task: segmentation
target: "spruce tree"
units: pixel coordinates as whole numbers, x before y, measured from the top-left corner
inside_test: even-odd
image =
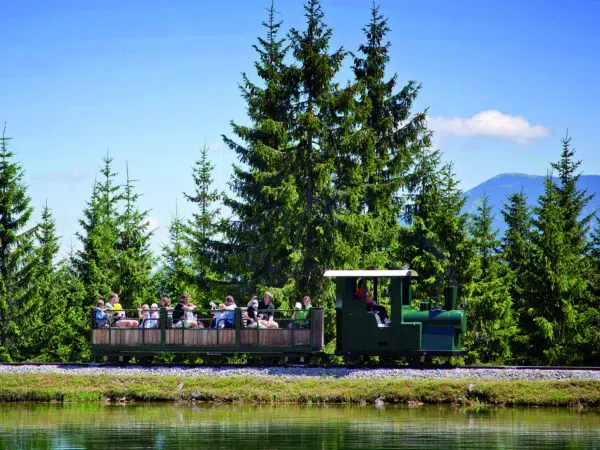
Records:
[[[468,360],[482,362],[504,363],[510,359],[512,340],[517,331],[512,308],[512,302],[506,280],[502,273],[500,245],[501,241],[498,237],[498,230],[493,230],[492,225],[493,220],[492,207],[487,196],[484,196],[477,208],[477,212],[471,223],[471,231],[477,259],[477,274],[472,293],[466,305],[467,318],[469,327],[464,343],[469,347]]]
[[[126,183],[123,190],[124,212],[118,217],[118,224],[120,231],[120,235],[118,247],[119,270],[118,277],[118,283],[115,289],[120,293],[120,301],[124,307],[130,307],[139,306],[155,297],[151,276],[154,260],[150,247],[150,241],[153,231],[148,229],[149,224],[148,219],[149,211],[141,211],[138,206],[140,195],[134,191],[134,181],[130,178],[127,164],[126,169]]]
[[[466,199],[459,188],[450,163],[442,163],[440,151],[430,151],[425,147],[416,155],[414,169],[407,178],[406,188],[410,201],[406,204],[403,216],[408,226],[401,229],[398,259],[419,273],[419,280],[415,288],[414,301],[423,301],[432,300],[444,307],[443,289],[446,286],[459,286],[459,296],[464,300],[470,296],[472,289],[472,279],[476,269],[474,250],[468,234],[468,216],[463,210]]]
[[[352,142],[360,133],[352,129],[357,123],[358,111],[354,102],[355,88],[352,84],[341,90],[334,79],[340,68],[346,53],[342,48],[330,52],[332,31],[324,22],[324,15],[318,0],[309,0],[305,5],[306,28],[302,31],[293,28],[290,32],[292,52],[296,62],[290,79],[297,84],[299,97],[293,103],[294,120],[291,124],[291,135],[295,143],[294,148],[295,156],[293,170],[297,199],[292,216],[295,224],[292,236],[294,266],[291,278],[296,281],[297,290],[312,296],[319,296],[325,292],[325,281],[322,276],[324,269],[343,264],[348,255],[348,247],[343,234],[338,234],[339,200],[349,202],[352,192],[343,189],[343,184],[335,183],[341,165],[340,156],[352,152]]]
[[[173,298],[180,298],[183,293],[188,292],[194,299],[197,293],[195,286],[195,274],[192,264],[191,250],[186,239],[186,223],[183,217],[180,216],[176,207],[175,213],[168,228],[169,234],[169,243],[162,246],[162,253],[163,265],[157,277],[161,295],[167,295]]]
[[[68,313],[66,300],[62,291],[64,287],[62,280],[58,273],[55,259],[59,251],[59,238],[56,233],[56,225],[50,209],[46,203],[42,210],[40,223],[37,229],[37,238],[38,246],[36,250],[37,258],[35,281],[35,290],[32,294],[39,298],[40,306],[33,343],[30,356],[39,356],[43,359],[55,361],[62,360],[55,358],[47,358],[51,355],[55,356],[59,346],[69,345],[69,343],[61,341],[59,345],[53,348],[56,336],[64,334],[64,328],[71,328],[66,318]]]
[[[34,228],[27,228],[33,209],[30,205],[30,199],[27,193],[27,188],[23,181],[24,171],[21,164],[14,160],[15,155],[9,148],[10,138],[5,136],[6,125],[0,141],[0,357],[4,359],[20,359],[18,343],[21,338],[27,335],[39,309],[39,298],[31,295],[35,270]]]
[[[512,300],[516,319],[519,329],[523,329],[522,320],[526,320],[527,314],[527,306],[524,300],[524,294],[527,288],[526,283],[527,279],[526,272],[533,254],[533,250],[531,241],[532,225],[531,211],[527,204],[527,196],[522,190],[511,195],[506,199],[508,200],[501,212],[507,227],[502,242],[501,248],[503,264],[503,270]],[[526,353],[526,338],[520,332],[514,339],[513,353],[518,358]]]
[[[82,245],[82,249],[78,251],[76,263],[86,290],[86,302],[93,305],[100,298],[106,299],[119,286],[119,241],[120,237],[119,228],[119,203],[122,199],[121,187],[115,180],[117,174],[112,169],[112,159],[108,154],[103,159],[100,181],[95,180],[91,197],[84,211],[84,218],[79,220],[82,230],[76,234]]]
[[[419,275],[419,282],[414,288],[413,298],[417,301],[427,301],[431,298],[441,300],[442,287],[441,282],[445,272],[446,262],[448,255],[437,231],[438,220],[442,200],[440,171],[441,161],[441,153],[437,151],[430,151],[425,146],[417,156],[415,167],[407,179],[406,190],[411,193],[410,202],[405,205],[403,217],[408,226],[401,227],[399,240],[400,244],[397,260],[402,261],[410,268],[417,271]]]
[[[247,75],[243,73],[242,96],[247,104],[249,126],[243,126],[232,122],[233,132],[243,143],[239,143],[223,135],[224,142],[236,153],[241,164],[234,166],[234,173],[230,185],[235,197],[224,197],[224,204],[232,210],[233,218],[229,221],[226,234],[230,249],[225,254],[232,272],[242,275],[249,285],[247,289],[253,289],[256,285],[280,286],[286,283],[291,272],[292,258],[291,228],[295,227],[293,215],[297,192],[291,169],[294,165],[294,154],[291,150],[290,126],[293,119],[291,103],[297,89],[296,83],[290,80],[291,71],[284,61],[289,50],[285,39],[279,37],[281,22],[276,22],[276,13],[273,3],[268,11],[268,20],[262,24],[267,29],[266,37],[258,39],[258,45],[252,45],[259,57],[255,67],[260,84],[252,82]]]
[[[80,362],[90,361],[92,357],[89,344],[92,307],[86,300],[86,291],[83,283],[79,275],[76,252],[71,244],[66,258],[61,259],[55,266],[54,275],[54,290],[51,294],[55,297],[52,302],[60,313],[55,315],[44,329],[43,346],[41,350],[40,359],[47,361]]]
[[[592,236],[592,247],[588,257],[588,262],[591,272],[589,291],[590,303],[583,313],[584,314],[582,354],[585,355],[585,365],[596,365],[600,364],[600,218],[596,218],[596,224]]]
[[[193,177],[196,188],[193,195],[184,194],[187,200],[197,205],[197,211],[192,213],[192,219],[188,221],[186,229],[186,237],[191,252],[192,262],[192,267],[195,272],[194,277],[198,291],[202,300],[213,298],[212,291],[217,281],[224,281],[223,271],[216,269],[220,259],[221,243],[217,240],[223,227],[220,217],[220,209],[217,205],[223,196],[216,189],[212,189],[212,172],[214,168],[209,159],[206,143],[201,150],[200,158],[193,169]]]
[[[526,315],[521,319],[524,348],[523,358],[530,362],[550,364],[569,364],[581,362],[584,358],[580,351],[583,341],[583,327],[586,320],[585,313],[590,305],[588,288],[590,277],[589,261],[585,253],[589,246],[586,237],[588,217],[581,218],[581,214],[587,203],[585,193],[577,188],[575,170],[579,164],[571,161],[573,154],[570,150],[568,140],[564,140],[561,160],[558,165],[560,185],[548,176],[544,184],[545,190],[534,211],[533,255],[527,268],[527,290],[524,296]]]
[[[398,77],[395,73],[389,77],[386,72],[390,61],[389,52],[391,44],[385,40],[390,30],[386,20],[379,12],[379,7],[372,5],[371,20],[363,29],[367,42],[359,46],[360,57],[354,57],[353,71],[357,82],[362,86],[357,107],[364,119],[361,124],[362,140],[352,142],[354,149],[348,162],[356,166],[358,183],[347,182],[359,200],[355,212],[358,233],[352,239],[360,247],[354,250],[353,262],[358,267],[372,267],[383,268],[393,266],[394,257],[389,253],[396,250],[399,231],[398,218],[401,214],[403,203],[400,193],[405,184],[407,174],[414,161],[416,153],[421,151],[423,145],[429,145],[429,134],[426,129],[426,113],[412,114],[411,110],[421,87],[411,80],[400,91],[395,92]]]

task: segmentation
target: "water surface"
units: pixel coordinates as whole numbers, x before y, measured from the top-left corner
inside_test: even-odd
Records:
[[[0,449],[60,449],[141,448],[174,449],[186,448],[271,449],[304,448],[335,449],[418,448],[438,449],[461,448],[572,448],[600,448],[600,412],[587,410],[489,408],[481,409],[427,406],[408,407],[396,406],[321,406],[183,405],[145,404],[131,405],[0,404]]]

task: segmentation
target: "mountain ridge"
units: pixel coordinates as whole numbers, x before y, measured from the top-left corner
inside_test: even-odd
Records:
[[[545,175],[534,175],[522,173],[501,173],[466,191],[467,201],[463,211],[474,214],[481,199],[484,195],[488,196],[494,217],[493,227],[499,230],[502,235],[506,227],[500,212],[507,200],[508,196],[522,190],[527,196],[527,204],[531,207],[536,205],[539,197],[544,191],[543,183],[546,177]],[[587,190],[588,194],[596,194],[582,213],[587,215],[600,208],[600,175],[581,175],[578,184],[578,188]]]

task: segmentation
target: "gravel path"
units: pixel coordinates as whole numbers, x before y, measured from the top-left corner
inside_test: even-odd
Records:
[[[12,366],[0,364],[0,377],[4,374],[29,373],[49,373],[79,375],[158,375],[229,377],[234,376],[277,377],[289,378],[306,377],[329,377],[351,379],[450,379],[455,380],[470,379],[515,380],[523,379],[528,380],[600,380],[600,371],[584,370],[574,370],[498,369],[421,369],[359,368],[355,369],[339,368],[268,367],[251,367],[229,368],[201,367],[190,368],[184,367],[108,367],[96,366],[42,365]]]

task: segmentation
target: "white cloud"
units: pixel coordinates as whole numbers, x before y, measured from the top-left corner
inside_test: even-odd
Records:
[[[438,134],[443,135],[469,136],[476,137],[481,136],[507,140],[515,142],[521,145],[527,145],[532,143],[536,139],[542,138],[548,135],[549,131],[546,127],[539,125],[531,125],[527,120],[520,116],[512,116],[496,110],[489,110],[480,112],[469,118],[457,117],[450,118],[438,117],[428,117],[428,126]]]

